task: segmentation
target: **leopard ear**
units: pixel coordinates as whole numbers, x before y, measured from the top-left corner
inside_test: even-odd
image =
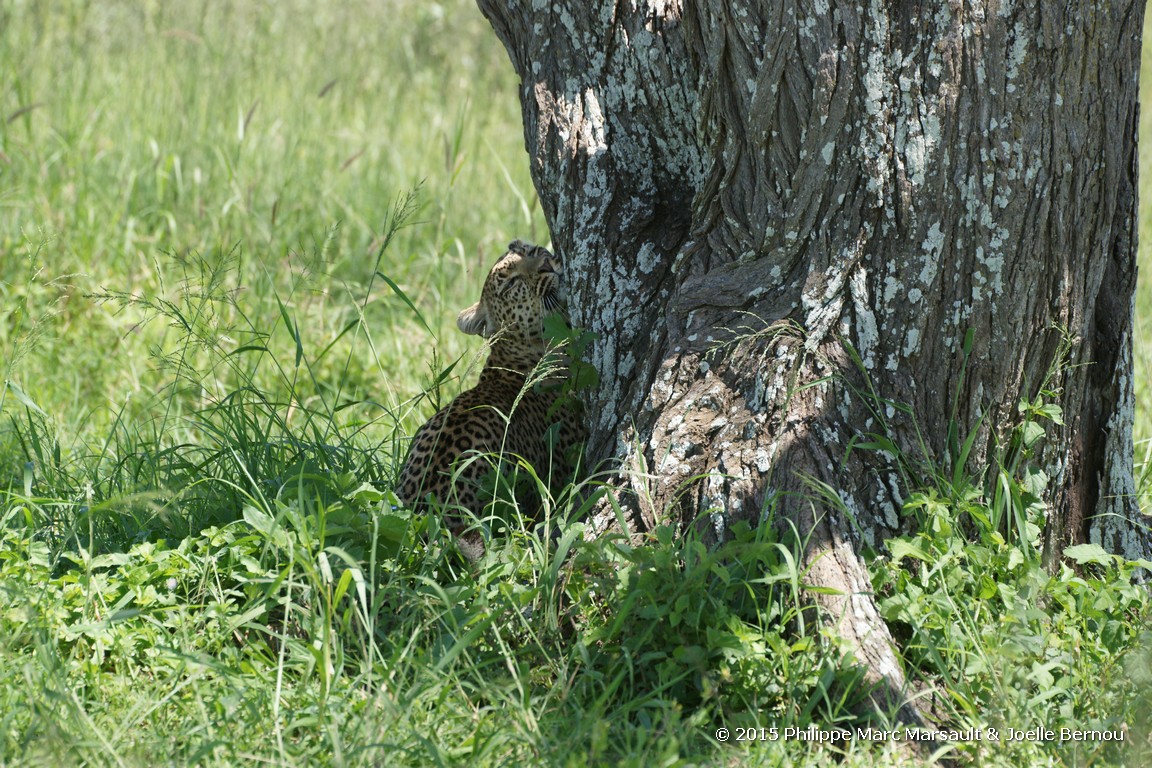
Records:
[[[491,332],[489,328],[489,317],[487,312],[478,301],[477,303],[464,310],[458,315],[457,322],[458,328],[466,334],[479,335],[486,338],[490,336]]]

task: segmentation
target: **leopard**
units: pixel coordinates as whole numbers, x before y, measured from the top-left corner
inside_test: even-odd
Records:
[[[573,478],[586,432],[579,400],[572,395],[567,360],[546,337],[544,320],[550,315],[559,315],[567,325],[566,292],[559,260],[547,248],[515,240],[487,273],[478,302],[458,313],[458,330],[488,339],[488,355],[475,386],[459,394],[415,432],[395,487],[397,497],[409,508],[419,512],[439,511],[464,558],[475,563],[486,552],[483,532],[468,522],[482,516],[492,497],[492,472],[508,474],[523,461],[555,491]],[[538,495],[530,488],[515,495],[522,515],[535,520],[541,510]]]

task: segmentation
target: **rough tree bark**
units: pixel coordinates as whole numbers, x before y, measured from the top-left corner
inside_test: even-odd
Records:
[[[1077,340],[1058,380],[1067,426],[1049,432],[1042,457],[1050,476],[1046,538],[1050,552],[1087,539],[1129,556],[1147,556],[1151,546],[1134,497],[1131,433],[1133,402],[1131,354],[1135,261],[1137,79],[1143,0],[1062,3],[1010,0],[846,2],[842,0],[478,0],[520,74],[526,140],[537,190],[569,279],[572,321],[598,334],[593,357],[603,383],[591,396],[591,457],[618,461],[634,534],[670,514],[682,523],[701,520],[718,540],[735,520],[761,521],[770,509],[810,533],[809,580],[841,592],[820,600],[871,675],[898,693],[903,682],[888,632],[876,612],[858,550],[898,531],[906,488],[891,455],[847,448],[861,433],[885,431],[904,454],[948,466],[947,423],[954,413],[961,433],[979,429],[969,466],[985,466],[1058,357],[1063,328]],[[880,408],[859,394],[870,390],[909,409]],[[836,504],[812,490],[821,482],[839,497]],[[970,332],[973,344],[966,364],[961,344]]]

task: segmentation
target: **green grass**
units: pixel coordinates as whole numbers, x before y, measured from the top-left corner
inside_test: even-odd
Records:
[[[77,2],[53,11],[4,3],[0,63],[7,86],[0,94],[0,281],[7,321],[0,326],[4,374],[48,406],[63,435],[93,439],[105,433],[118,403],[167,383],[149,352],[173,341],[163,324],[141,328],[142,313],[95,305],[88,294],[106,290],[170,297],[187,277],[182,260],[218,262],[231,253],[240,266],[220,288],[243,289],[245,313],[273,313],[275,292],[296,308],[313,344],[325,344],[364,309],[379,359],[358,354],[355,365],[376,370],[354,380],[354,394],[396,402],[412,396],[428,358],[408,351],[427,347],[429,334],[373,271],[388,216],[397,200],[418,188],[415,226],[398,234],[383,269],[418,304],[445,355],[460,355],[463,342],[452,329],[455,312],[468,304],[488,261],[514,236],[545,236],[532,195],[518,122],[514,79],[479,15],[459,6],[354,2],[335,12],[316,12],[309,3],[154,4]],[[115,355],[116,365],[90,351],[94,347]]]
[[[1150,495],[1152,488],[1152,409],[1148,408],[1152,400],[1152,390],[1148,387],[1152,378],[1152,282],[1147,278],[1152,272],[1152,173],[1152,110],[1148,107],[1152,101],[1152,9],[1146,8],[1143,38],[1145,42],[1143,51],[1140,84],[1139,163],[1140,172],[1139,189],[1140,211],[1138,226],[1138,260],[1139,276],[1136,298],[1136,321],[1133,339],[1136,409],[1134,429],[1137,487],[1141,495],[1141,508],[1146,514],[1152,509]]]
[[[747,530],[717,553],[661,529],[647,546],[583,542],[572,499],[552,500],[541,530],[515,530],[474,569],[462,567],[436,518],[406,513],[389,493],[405,437],[473,375],[479,349],[454,329],[455,314],[473,301],[490,261],[511,238],[548,239],[529,181],[513,73],[491,31],[468,2],[24,3],[0,0],[0,373],[0,694],[0,765],[419,765],[472,764],[883,765],[898,759],[886,743],[815,744],[798,739],[717,744],[715,728],[863,727],[853,708],[866,693],[853,669],[798,605],[797,541]],[[1131,565],[1083,550],[1084,574],[1045,575],[1036,565],[1024,507],[1015,538],[986,523],[999,504],[968,477],[944,486],[925,471],[906,509],[922,529],[872,562],[873,583],[931,708],[957,727],[1132,727],[1126,746],[1016,742],[962,747],[962,758],[984,765],[1130,765],[1148,757],[1148,595],[1128,585]],[[1145,402],[1152,298],[1141,283],[1136,354],[1138,398]],[[1141,408],[1137,423],[1141,494],[1148,495],[1152,418]],[[1152,215],[1141,215],[1141,264],[1148,262]],[[1025,461],[1004,482],[1026,490]]]

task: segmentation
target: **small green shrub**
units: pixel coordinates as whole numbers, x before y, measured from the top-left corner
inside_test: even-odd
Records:
[[[1152,563],[1126,561],[1089,544],[1067,548],[1052,574],[1043,559],[1041,534],[1048,511],[1041,500],[1049,478],[1032,461],[1046,423],[1061,425],[1061,408],[1053,401],[1060,393],[1042,387],[1034,401],[1020,404],[1021,419],[986,481],[962,473],[963,460],[951,474],[933,473],[938,480],[910,494],[902,506],[914,533],[886,541],[887,554],[872,560],[871,572],[882,614],[897,635],[908,669],[937,692],[932,698],[938,714],[949,727],[1054,731],[1058,738],[967,744],[961,748],[972,757],[1006,759],[1011,764],[1120,764],[1152,755],[1149,726],[1148,690],[1131,670],[1147,668],[1152,656],[1148,643],[1152,606],[1148,590],[1137,582],[1138,573]],[[1124,733],[1124,741],[1058,739],[1061,730]]]

